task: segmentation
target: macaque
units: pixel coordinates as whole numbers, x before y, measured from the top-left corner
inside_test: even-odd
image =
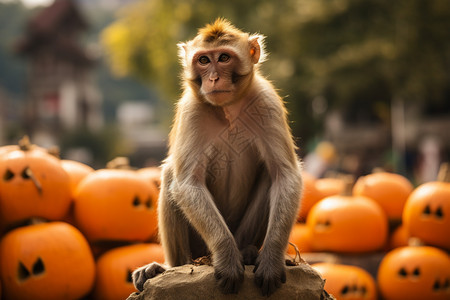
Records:
[[[176,107],[176,115],[169,139],[169,152],[162,168],[162,181],[159,202],[159,232],[166,259],[166,265],[154,263],[139,268],[132,275],[137,290],[143,290],[144,282],[171,267],[190,263],[197,258],[211,254],[216,280],[223,293],[237,293],[243,279],[244,265],[254,265],[254,282],[262,291],[262,295],[270,295],[286,281],[285,266],[285,253],[290,232],[297,215],[302,186],[300,167],[287,119],[287,113],[282,100],[270,82],[260,74],[259,65],[265,58],[263,36],[244,33],[226,20],[219,19],[201,29],[193,40],[179,44],[179,54],[184,70],[184,91]]]

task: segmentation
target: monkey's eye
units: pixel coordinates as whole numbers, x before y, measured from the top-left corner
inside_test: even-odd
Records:
[[[227,54],[221,54],[219,57],[218,61],[221,62],[226,62],[230,60],[230,56]]]
[[[200,64],[205,65],[209,63],[210,61],[210,59],[206,56],[200,56],[198,60]]]

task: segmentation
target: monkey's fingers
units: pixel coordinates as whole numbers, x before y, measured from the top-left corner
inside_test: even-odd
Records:
[[[264,272],[256,272],[257,266],[256,266],[254,271],[255,275],[254,279],[255,283],[261,290],[263,296],[269,296],[274,293],[277,289],[281,287],[282,283],[286,283],[286,275],[285,271],[282,271],[281,274],[277,274],[272,272],[262,273]]]
[[[145,282],[149,279],[154,277],[161,273],[165,272],[166,269],[164,267],[157,263],[152,263],[145,266],[141,267],[134,271],[132,275],[133,283],[138,291],[143,291]]]
[[[224,294],[234,294],[238,293],[239,289],[244,278],[244,269],[242,266],[242,269],[238,269],[234,270],[228,269],[220,271],[216,271],[214,274],[215,277],[218,282],[219,287]]]

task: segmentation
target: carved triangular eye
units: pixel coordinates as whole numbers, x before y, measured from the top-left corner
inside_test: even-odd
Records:
[[[29,179],[31,178],[30,171],[31,171],[29,167],[25,167],[21,173],[21,177],[24,179]]]
[[[440,280],[436,280],[433,285],[433,290],[437,291],[440,290],[441,287],[439,281]]]
[[[5,172],[4,177],[3,175],[3,180],[6,181],[12,180],[13,176],[14,178],[14,173],[9,169],[8,168]]]
[[[148,198],[147,202],[145,204],[148,209],[151,209],[153,206],[153,202],[152,204],[151,198]]]
[[[347,285],[345,285],[341,290],[341,294],[344,295],[345,295],[350,292],[350,287]]]
[[[140,200],[138,196],[135,196],[133,200],[133,206],[137,207],[138,206],[141,204]]]
[[[30,272],[28,270],[24,265],[23,263],[19,261],[18,270],[18,279],[21,281],[27,280],[30,276]]]
[[[450,282],[448,278],[447,278],[444,283],[443,288],[444,289],[448,289],[450,286]]]
[[[412,276],[418,277],[420,274],[420,269],[418,268],[416,268],[414,269],[412,274],[414,275]]]
[[[435,213],[435,214],[438,219],[442,219],[444,217],[444,213],[443,212],[442,207],[438,207]]]
[[[361,289],[361,293],[363,296],[366,295],[367,291],[367,288],[364,286],[362,286]]]
[[[132,277],[132,272],[131,270],[127,270],[127,274],[126,281],[127,283],[131,283],[133,282]]]
[[[33,275],[37,275],[41,274],[45,272],[45,267],[43,262],[41,258],[39,257],[35,263],[34,262],[32,273],[33,271]]]
[[[431,214],[431,210],[429,205],[426,205],[426,206],[423,211],[423,214],[427,216],[429,216]]]
[[[401,268],[398,272],[398,274],[402,277],[406,277],[407,275],[407,270],[406,272],[405,268]]]

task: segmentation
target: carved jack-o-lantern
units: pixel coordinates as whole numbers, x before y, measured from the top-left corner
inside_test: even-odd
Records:
[[[415,189],[411,194],[406,202],[403,214],[403,221],[411,236],[418,237],[426,243],[435,246],[441,247],[450,250],[450,181],[450,170],[443,170],[443,176],[442,181],[430,182],[423,184]]]
[[[427,246],[415,247],[407,247],[395,248],[383,258],[378,270],[378,284],[384,299],[388,300],[405,299],[412,300],[416,299],[439,300],[450,299],[450,259],[447,253],[437,248]]]
[[[0,223],[4,226],[10,226],[16,223],[22,222],[29,218],[38,217],[50,220],[61,220],[69,210],[71,200],[71,196],[69,182],[69,177],[62,167],[59,160],[53,156],[39,149],[33,149],[25,148],[9,151],[0,156]]]
[[[4,299],[43,299],[48,300],[55,299],[79,299],[90,291],[94,283],[95,277],[95,263],[87,241],[79,231],[71,225],[61,222],[54,222],[22,227],[11,231],[4,236],[0,244],[0,275],[3,286]]]
[[[156,233],[157,226],[156,203],[158,195],[157,189],[151,184],[140,176],[136,171],[124,169],[101,169],[93,172],[84,178],[79,185],[75,197],[75,219],[78,226],[90,241],[145,241]]]
[[[336,195],[325,198],[317,203],[311,210],[308,215],[307,224],[312,233],[311,243],[312,249],[316,251],[357,252],[375,251],[382,248],[387,238],[388,228],[387,218],[379,205],[369,198],[361,196],[354,196]]]
[[[119,247],[109,251],[102,255],[97,261],[97,268],[96,283],[94,291],[94,298],[100,300],[116,300],[126,299],[131,293],[136,291],[131,278],[132,272],[137,268],[141,266],[154,261],[160,263],[164,263],[164,255],[161,245],[157,244],[150,244],[139,244],[128,246]]]
[[[326,281],[324,288],[327,292],[331,294],[338,300],[377,300],[377,293],[375,281],[369,273],[360,267],[347,265],[328,263],[317,263],[312,265],[312,268],[319,272]]]

